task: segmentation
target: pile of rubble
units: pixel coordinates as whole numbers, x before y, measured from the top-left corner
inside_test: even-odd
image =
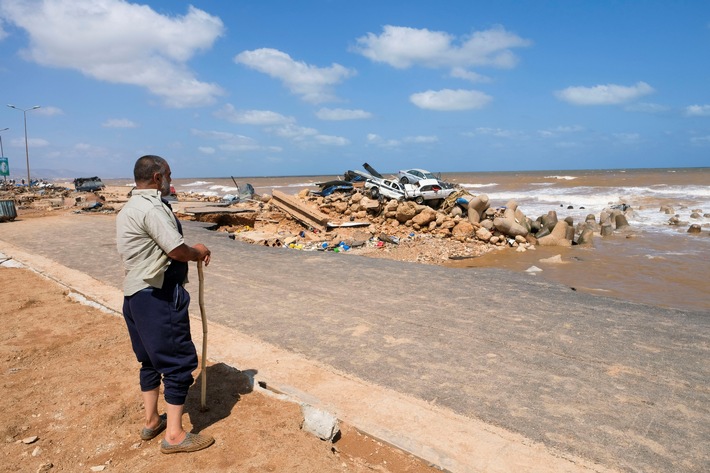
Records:
[[[255,196],[256,207],[253,203],[235,204],[242,207],[242,213],[225,220],[224,214],[218,230],[229,232],[232,238],[256,244],[310,251],[334,251],[376,256],[380,253],[387,253],[382,257],[436,264],[452,259],[479,256],[492,250],[511,247],[524,251],[536,245],[555,246],[590,245],[595,235],[606,235],[629,228],[625,213],[631,209],[626,205],[604,211],[597,219],[593,214],[576,225],[570,217],[560,221],[554,210],[534,219],[527,217],[513,200],[502,207],[491,207],[485,194],[475,196],[460,188],[435,208],[413,202],[370,198],[359,189],[322,196],[306,189],[295,196],[286,196],[275,191],[273,196]],[[248,217],[244,214],[251,208],[252,212]],[[217,223],[214,217],[204,219]]]

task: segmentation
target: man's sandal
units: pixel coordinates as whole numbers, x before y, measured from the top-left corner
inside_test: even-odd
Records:
[[[143,428],[140,433],[140,438],[145,441],[151,440],[157,436],[166,429],[167,423],[167,414],[163,414],[159,416],[160,421],[158,425],[154,428],[150,429],[151,428]]]
[[[162,453],[167,454],[185,452],[192,452],[204,449],[213,444],[215,440],[212,436],[195,434],[187,432],[184,440],[180,444],[174,445],[169,444],[166,440],[162,440],[160,449]]]

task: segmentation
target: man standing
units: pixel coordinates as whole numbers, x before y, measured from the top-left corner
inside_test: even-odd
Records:
[[[191,452],[203,449],[215,442],[211,436],[188,433],[183,429],[182,418],[187,393],[194,380],[192,374],[198,365],[197,354],[191,338],[188,310],[190,296],[183,286],[186,281],[189,261],[203,261],[207,266],[210,261],[210,250],[201,243],[190,247],[184,243],[181,226],[168,204],[162,197],[170,193],[171,171],[167,161],[158,156],[148,155],[138,159],[134,167],[135,188],[129,200],[121,210],[116,219],[117,245],[125,270],[123,313],[136,357],[141,364],[139,380],[145,408],[145,425],[140,434],[142,440],[151,440],[165,430],[165,436],[161,443],[161,453]],[[164,396],[167,406],[167,414],[158,415],[158,402],[161,379],[164,386]]]

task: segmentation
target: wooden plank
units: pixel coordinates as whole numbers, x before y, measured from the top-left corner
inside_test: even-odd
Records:
[[[273,190],[271,203],[284,211],[302,223],[310,227],[315,228],[323,232],[327,231],[328,220],[328,216],[317,210],[312,209],[300,202],[294,197],[277,190]]]

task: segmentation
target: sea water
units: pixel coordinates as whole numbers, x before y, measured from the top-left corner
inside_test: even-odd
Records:
[[[492,207],[504,207],[514,200],[526,216],[534,219],[554,210],[560,220],[571,216],[575,223],[583,222],[590,213],[598,220],[601,212],[615,205],[626,204],[632,209],[627,215],[630,231],[616,232],[610,237],[596,237],[592,247],[553,248],[543,247],[520,253],[511,248],[504,251],[496,251],[481,257],[450,263],[460,267],[494,266],[525,272],[533,266],[543,271],[528,274],[564,284],[574,289],[648,304],[706,311],[710,310],[710,168],[677,168],[673,169],[638,169],[513,172],[463,172],[441,173],[443,179],[458,185],[473,195],[486,194]],[[175,179],[173,184],[178,192],[217,196],[236,193],[248,183],[253,185],[257,194],[269,194],[275,189],[294,195],[305,188],[317,189],[317,183],[343,177],[334,175],[318,176],[246,177]],[[690,224],[699,224],[702,230],[700,234],[688,234]],[[669,220],[676,215],[680,225],[670,225]],[[665,206],[673,209],[671,215],[660,210]],[[396,173],[381,173],[387,177]]]

